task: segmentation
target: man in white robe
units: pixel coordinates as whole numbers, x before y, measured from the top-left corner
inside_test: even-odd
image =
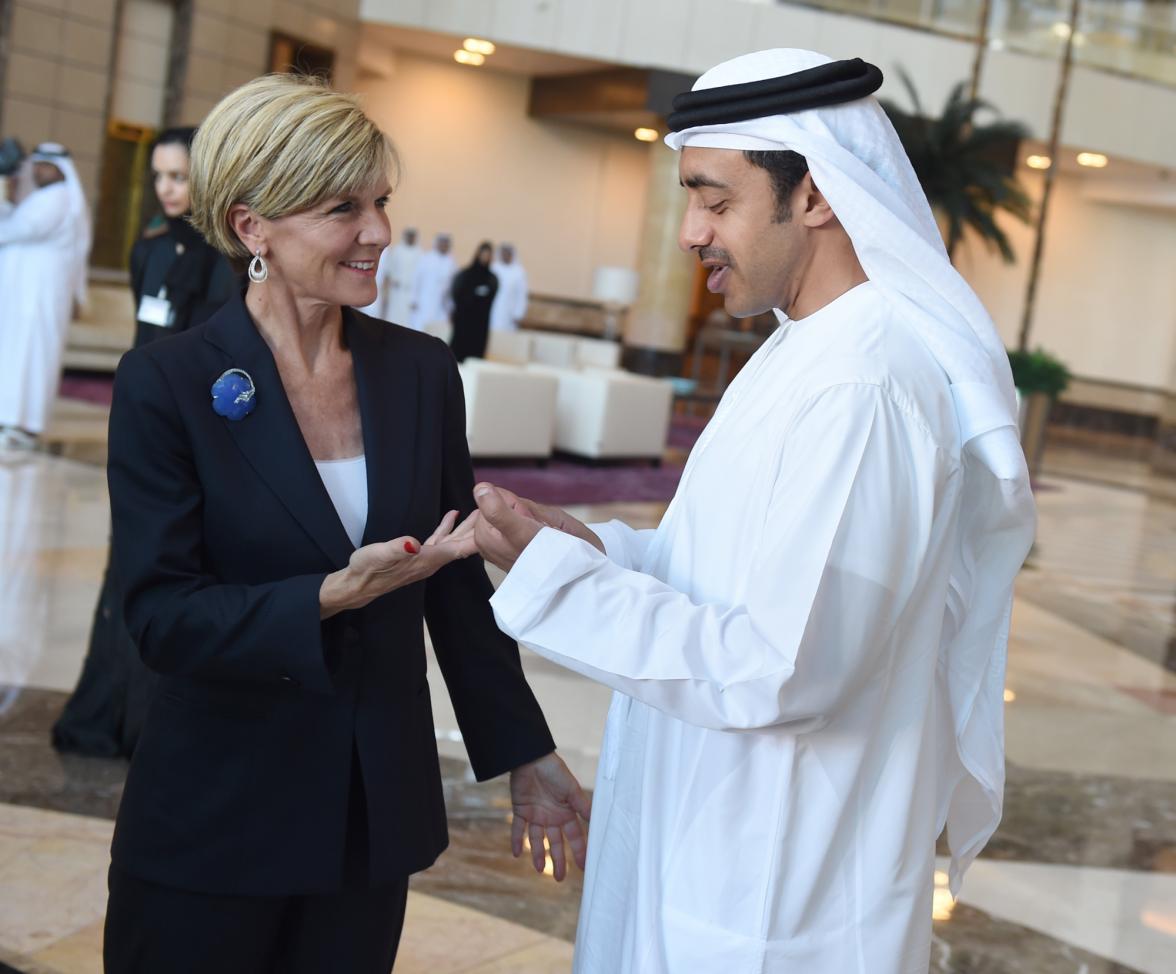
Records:
[[[475,491],[481,513],[475,536],[482,554],[509,573],[492,602],[500,626],[527,648],[615,689],[599,765],[575,963],[577,974],[925,974],[929,964],[935,840],[946,824],[953,891],[999,821],[1003,779],[1002,693],[1012,581],[1031,543],[1035,512],[1015,429],[1014,395],[1006,355],[982,306],[952,267],[908,160],[871,93],[882,80],[873,66],[784,49],[739,57],[704,74],[669,121],[689,202],[679,241],[711,269],[708,285],[736,317],[776,309],[781,325],[734,381],[691,455],[675,497],[657,530],[636,531],[617,521],[592,527],[483,483]],[[530,829],[535,866],[544,863],[544,832]]]
[[[403,232],[401,241],[393,247],[385,249],[381,254],[376,274],[377,298],[372,304],[359,310],[374,317],[406,326],[411,320],[411,294],[416,266],[421,254],[417,241],[417,232],[415,228],[406,228]]]
[[[433,249],[419,257],[415,267],[412,286],[410,326],[420,332],[442,323],[447,325],[451,308],[450,286],[457,269],[451,253],[451,238],[447,233],[437,234]]]
[[[66,149],[54,142],[40,145],[30,156],[34,189],[17,204],[0,204],[0,429],[8,447],[31,447],[46,428],[60,379],[61,360],[75,301],[84,301],[86,267],[91,239],[87,206],[78,176]]]
[[[513,244],[504,243],[499,246],[498,259],[491,264],[491,270],[498,279],[498,288],[491,308],[489,328],[493,331],[516,331],[526,313],[528,298],[528,283],[525,269],[518,261]]]

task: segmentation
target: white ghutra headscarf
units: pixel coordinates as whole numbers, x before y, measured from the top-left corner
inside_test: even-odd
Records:
[[[953,566],[937,677],[955,729],[955,748],[944,748],[942,773],[950,794],[945,823],[952,856],[951,888],[957,894],[965,870],[994,832],[1001,815],[1004,781],[1003,693],[1013,581],[1031,547],[1035,531],[1035,509],[1017,429],[1017,404],[1006,352],[980,300],[949,261],[929,205],[891,123],[873,96],[841,104],[739,121],[694,126],[667,135],[665,143],[676,150],[692,146],[738,150],[793,150],[806,158],[813,179],[848,234],[865,273],[907,320],[948,376],[960,426],[965,474],[959,547]],[[779,48],[741,56],[705,72],[694,85],[694,91],[773,79],[833,62],[822,54]]]

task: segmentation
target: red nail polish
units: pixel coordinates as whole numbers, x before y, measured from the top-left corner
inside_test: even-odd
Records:
[[[410,541],[406,541],[404,544],[404,549],[407,553],[412,554],[417,553],[417,549],[415,545]]]

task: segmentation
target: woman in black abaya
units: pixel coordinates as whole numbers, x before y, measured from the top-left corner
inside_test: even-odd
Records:
[[[234,276],[226,260],[206,242],[188,221],[190,202],[188,191],[189,148],[196,131],[193,127],[164,130],[153,144],[151,161],[155,191],[163,212],[164,221],[152,223],[133,247],[130,258],[132,289],[137,310],[135,347],[200,324],[218,310],[232,296],[235,286]]]
[[[470,357],[484,358],[488,338],[490,311],[498,286],[497,278],[490,269],[494,247],[488,242],[483,242],[479,247],[471,264],[457,274],[454,279],[451,290],[453,309],[451,316],[453,326],[452,351],[459,363]]]

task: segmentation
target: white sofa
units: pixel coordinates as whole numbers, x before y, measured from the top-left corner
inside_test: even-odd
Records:
[[[615,341],[580,337],[576,340],[575,363],[579,368],[619,369],[621,361],[621,344]]]
[[[494,331],[490,333],[486,355],[487,360],[518,364],[533,362],[561,368],[616,368],[620,366],[621,347],[618,342],[529,329],[514,331]]]
[[[469,359],[458,366],[463,382],[466,408],[466,429],[471,455],[477,457],[545,458],[552,453],[558,381],[554,376],[509,365],[477,359]]]
[[[625,458],[643,458],[660,461],[665,447],[673,405],[673,388],[668,381],[610,369],[561,369],[539,364],[527,366],[528,373],[551,377],[558,382],[554,443],[556,450],[594,459]]]
[[[491,361],[524,365],[529,360],[531,347],[531,332],[524,330],[490,330],[485,358]]]

